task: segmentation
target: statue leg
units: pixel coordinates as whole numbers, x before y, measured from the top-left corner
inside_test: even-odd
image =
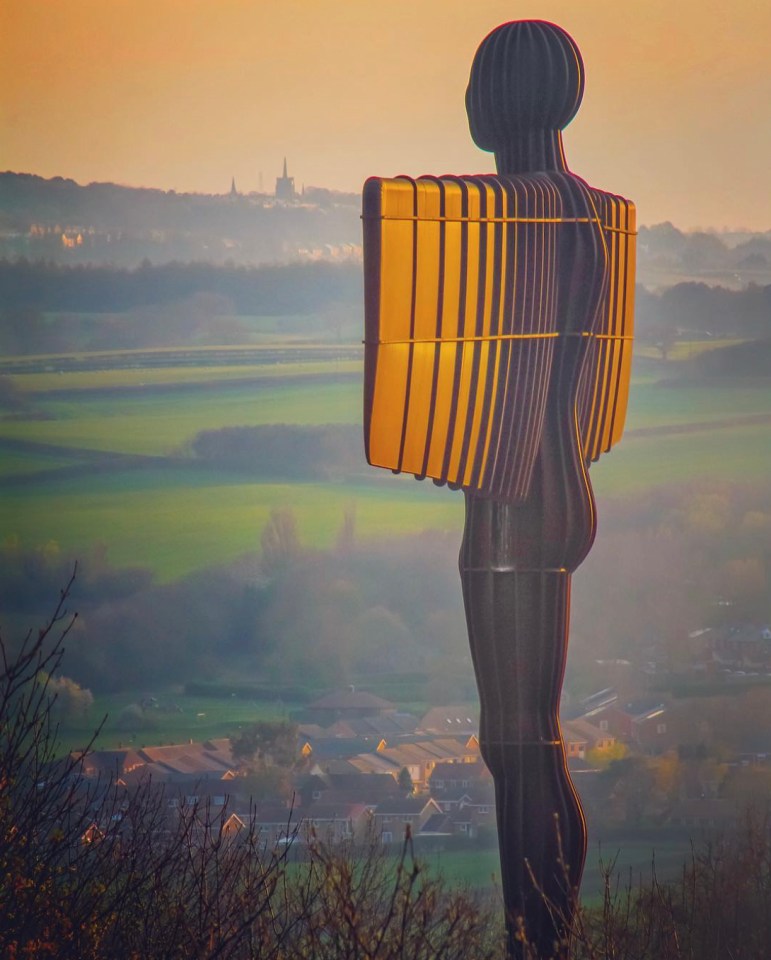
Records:
[[[521,941],[523,936],[540,960],[564,956],[562,950],[569,942],[573,916],[585,858],[585,830],[580,806],[565,771],[562,747],[557,743],[551,747],[528,745],[487,749],[486,758],[494,772],[503,894],[506,911],[509,955],[514,958],[530,957]]]
[[[568,939],[573,909],[585,859],[586,831],[580,805],[568,773],[557,716],[567,648],[570,574],[567,570],[523,570],[523,508],[468,497],[466,527],[460,565],[469,636],[481,703],[480,750],[494,777],[503,887],[511,957],[524,957],[521,928],[540,958],[555,956],[555,944]]]

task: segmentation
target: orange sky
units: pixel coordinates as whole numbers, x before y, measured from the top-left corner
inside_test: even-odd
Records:
[[[0,0],[0,169],[183,190],[226,192],[234,174],[240,190],[271,189],[285,153],[297,182],[357,191],[368,174],[471,173],[492,170],[492,157],[477,150],[469,139],[463,100],[471,59],[482,36],[505,19],[533,17],[557,21],[577,39],[588,69],[584,105],[565,136],[570,168],[598,186],[625,194],[637,202],[642,224],[671,220],[679,226],[771,228],[771,2],[763,0],[557,0],[513,3],[496,0],[75,0]]]

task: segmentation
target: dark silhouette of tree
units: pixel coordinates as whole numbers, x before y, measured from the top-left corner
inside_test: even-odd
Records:
[[[231,738],[233,757],[240,763],[252,769],[261,770],[274,765],[291,769],[297,761],[297,725],[287,721],[266,721],[256,722],[240,731],[238,735]]]
[[[399,771],[398,778],[398,784],[400,788],[405,794],[410,795],[413,793],[414,787],[413,781],[409,771],[405,766]]]

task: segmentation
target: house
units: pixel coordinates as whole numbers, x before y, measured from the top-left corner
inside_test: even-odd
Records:
[[[739,812],[737,803],[734,799],[706,798],[702,799],[688,799],[678,802],[671,811],[670,822],[677,825],[694,829],[735,829],[739,822]]]
[[[83,754],[71,754],[71,759],[78,763],[82,776],[92,779],[101,779],[105,781],[116,781],[126,774],[144,765],[146,761],[134,749],[116,749],[114,750],[96,750]]]
[[[92,822],[85,830],[81,837],[81,842],[84,844],[90,844],[102,842],[106,836],[106,831],[95,822]]]
[[[440,801],[444,809],[449,809],[445,804],[445,799],[451,806],[459,801],[463,795],[478,792],[480,788],[492,783],[492,776],[483,761],[479,757],[472,763],[460,764],[450,761],[446,761],[436,764],[429,779],[429,789],[431,796]]]
[[[441,762],[450,761],[461,764],[470,764],[479,760],[479,744],[475,735],[465,738],[441,738],[414,740],[402,740],[392,747],[384,740],[379,744],[374,754],[361,754],[356,757],[350,758],[350,762],[360,770],[370,772],[391,772],[394,777],[398,778],[400,771],[405,768],[410,775],[415,793],[427,792],[429,778],[436,765]]]
[[[647,705],[643,703],[629,705],[629,712],[631,716],[632,743],[645,753],[656,754],[664,752],[676,744],[676,739],[668,707],[664,703],[654,703]]]
[[[247,820],[243,817],[235,813],[231,813],[227,817],[222,827],[222,834],[226,837],[234,839],[244,835],[244,831],[247,830]]]
[[[622,703],[618,701],[591,712],[591,722],[603,733],[610,734],[619,740],[634,745],[642,751],[650,753],[661,753],[674,745],[673,731],[670,727],[668,706],[658,698],[650,698]]]
[[[358,738],[366,740],[388,738],[394,738],[411,735],[416,731],[417,719],[410,714],[394,711],[377,715],[358,718],[339,719],[324,731],[325,738]]]
[[[606,687],[583,699],[579,703],[576,708],[569,711],[562,711],[562,715],[567,719],[575,719],[579,717],[589,718],[603,711],[619,701],[618,693],[614,687]]]
[[[213,816],[224,810],[233,799],[240,781],[238,777],[228,737],[214,740],[174,745],[144,747],[138,750],[96,751],[82,759],[80,770],[84,784],[101,783],[102,787],[125,791],[128,795],[150,789],[163,791],[169,813],[197,807],[208,816]]]
[[[397,711],[396,705],[373,694],[365,691],[358,691],[352,688],[345,691],[337,691],[324,696],[309,704],[305,711],[308,719],[321,725],[327,727],[337,720],[342,719],[350,720],[367,717],[371,717]]]
[[[416,729],[419,733],[443,736],[456,736],[476,734],[479,728],[479,707],[466,704],[456,705],[433,707],[419,720]]]
[[[476,837],[481,827],[494,827],[496,814],[494,781],[488,769],[480,758],[474,764],[444,763],[436,766],[432,773],[429,784],[431,795],[450,819],[453,833],[470,838]]]
[[[234,778],[238,763],[233,758],[230,739],[222,738],[199,743],[195,742],[179,745],[144,747],[136,753],[150,767],[153,777],[171,782],[179,783],[185,781],[195,782],[208,779],[220,780]]]
[[[420,834],[421,837],[447,837],[453,835],[453,823],[449,816],[443,813],[436,813],[429,817],[421,829]]]
[[[341,800],[336,803],[314,803],[300,818],[300,836],[306,838],[312,836],[327,844],[341,843],[364,837],[370,825],[374,806],[369,804],[348,802]]]
[[[562,732],[565,754],[569,763],[574,759],[584,759],[588,746],[588,739],[571,726],[571,722],[562,723]]]
[[[432,798],[411,797],[382,802],[375,807],[372,817],[375,835],[380,837],[384,844],[403,841],[408,827],[413,836],[418,834],[434,815],[444,813],[436,802]]]
[[[496,809],[494,801],[490,802],[469,802],[462,805],[458,810],[448,814],[452,827],[452,833],[469,839],[476,839],[480,834],[480,830],[495,830],[497,825],[496,820]]]
[[[312,763],[324,763],[328,761],[340,759],[348,759],[365,750],[374,750],[381,741],[382,737],[364,739],[356,737],[329,737],[325,736],[320,738],[307,738],[301,739],[300,752],[304,759]]]
[[[771,627],[748,624],[741,624],[713,630],[710,635],[712,656],[720,664],[725,666],[766,672],[771,669]]]
[[[616,737],[606,729],[602,729],[598,726],[583,718],[565,721],[561,724],[563,740],[565,745],[565,751],[569,762],[573,759],[585,760],[587,751],[607,749],[616,742]]]
[[[379,750],[371,753],[362,753],[352,757],[348,758],[348,764],[354,769],[363,774],[383,774],[390,775],[396,782],[402,768],[390,759],[382,756]]]
[[[321,766],[317,765],[311,768],[310,773],[297,780],[296,791],[301,799],[303,809],[315,803],[338,803],[344,800],[374,805],[384,800],[404,796],[404,792],[391,774],[375,773],[363,773],[350,766],[348,770],[326,770]]]
[[[244,824],[251,824],[255,834],[267,849],[271,849],[281,842],[285,843],[299,834],[300,820],[295,811],[289,808],[285,804],[266,802],[246,810],[233,811]]]
[[[458,788],[445,791],[439,796],[432,795],[445,813],[450,814],[456,813],[472,800],[472,796],[467,789]]]

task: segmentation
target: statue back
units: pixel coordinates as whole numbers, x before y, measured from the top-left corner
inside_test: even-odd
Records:
[[[634,206],[624,199],[592,189],[569,172],[551,171],[533,174],[466,177],[370,179],[364,187],[365,333],[365,445],[369,463],[512,502],[526,497],[541,436],[555,353],[562,338],[579,336],[591,339],[575,408],[586,461],[595,459],[619,440],[623,427],[630,371],[634,276]]]

